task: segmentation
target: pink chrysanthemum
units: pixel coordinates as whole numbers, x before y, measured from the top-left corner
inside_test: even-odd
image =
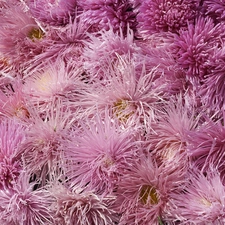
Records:
[[[70,19],[74,17],[76,13],[77,9],[77,1],[75,0],[27,0],[27,4],[31,13],[34,17],[40,21],[50,25],[65,25],[69,23]]]
[[[67,108],[59,101],[55,101],[48,110],[43,113],[35,112],[31,112],[30,116],[29,125],[26,131],[26,138],[21,149],[19,153],[23,159],[26,169],[31,173],[35,173],[37,177],[41,182],[45,183],[47,176],[53,172],[58,169],[60,170],[63,163],[62,153],[63,149],[62,150],[61,144],[62,140],[66,138],[70,128],[71,128],[72,124],[76,117],[75,113],[71,114],[71,111]]]
[[[137,15],[138,29],[139,33],[145,36],[152,33],[166,31],[177,32],[181,29],[187,28],[188,23],[193,23],[195,17],[198,4],[198,0],[174,0],[170,1],[160,0],[145,0],[140,3],[139,9],[139,13]]]
[[[178,52],[176,53],[177,61],[180,66],[187,71],[187,75],[189,79],[193,82],[197,80],[198,81],[202,79],[207,73],[210,66],[210,62],[213,58],[214,54],[222,44],[222,40],[224,39],[224,28],[220,25],[215,26],[211,18],[198,17],[195,24],[188,24],[188,29],[184,31],[182,29],[179,34],[175,39],[175,44],[178,48]]]
[[[24,225],[53,225],[53,215],[50,207],[53,200],[48,191],[41,189],[37,190],[33,190],[35,184],[30,184],[28,175],[23,173],[16,182],[11,189],[5,189],[0,192],[0,199],[1,203],[0,210],[0,220],[1,224],[8,225],[19,225],[17,224]]]
[[[121,212],[122,216],[119,224],[135,224],[150,225],[148,224],[157,225],[163,219],[167,212],[167,207],[169,203],[169,197],[170,193],[177,189],[179,189],[182,181],[180,178],[182,172],[178,170],[173,172],[168,168],[163,167],[165,166],[158,166],[154,162],[150,156],[141,156],[139,161],[138,161],[128,168],[127,169],[118,185],[118,192],[117,190],[118,201],[117,203]]]
[[[23,5],[18,3],[6,8],[1,9],[0,17],[1,23],[0,28],[0,51],[4,58],[6,58],[8,64],[18,67],[23,63],[30,59],[34,56],[38,54],[42,51],[42,46],[39,41],[44,37],[44,31],[24,8]]]
[[[133,58],[133,53],[140,52],[140,48],[134,43],[134,38],[132,29],[128,29],[126,37],[121,33],[116,35],[111,28],[107,31],[102,31],[98,32],[98,35],[94,34],[90,35],[89,34],[90,40],[86,41],[86,46],[84,49],[83,55],[84,65],[84,69],[89,73],[91,77],[97,77],[103,80],[110,72],[110,71],[118,59],[119,56],[129,56]]]
[[[211,168],[204,173],[195,169],[193,172],[190,172],[190,180],[183,192],[175,193],[171,195],[171,200],[174,204],[174,210],[171,214],[175,215],[181,224],[197,224],[206,225],[210,224],[221,225],[225,223],[225,211],[224,207],[225,201],[225,190],[224,186],[221,181],[220,175],[216,169]]]
[[[171,166],[175,168],[188,167],[187,147],[188,139],[187,134],[192,130],[196,129],[197,126],[199,126],[199,119],[197,114],[199,112],[189,105],[188,101],[184,101],[181,95],[179,97],[172,98],[168,101],[168,105],[164,106],[165,113],[160,116],[158,116],[157,121],[153,122],[151,128],[150,133],[147,135],[146,140],[149,144],[148,148],[155,156],[159,162],[167,164],[167,166]]]
[[[74,224],[79,225],[110,225],[114,224],[113,221],[114,213],[110,206],[112,199],[108,197],[103,198],[97,195],[91,191],[87,191],[78,187],[72,190],[69,189],[61,184],[54,184],[54,186],[49,189],[56,202],[52,206],[55,212],[54,219],[55,224],[66,225],[70,225]]]
[[[80,5],[83,9],[82,19],[88,23],[90,27],[91,32],[92,31],[98,31],[102,29],[108,30],[111,26],[115,32],[122,30],[125,35],[127,31],[127,27],[129,27],[134,30],[135,30],[136,24],[136,14],[133,10],[133,6],[129,0],[85,0],[87,1],[78,0],[78,5]]]
[[[147,74],[143,64],[143,69],[140,74],[135,71],[135,62],[131,59],[119,57],[114,66],[107,76],[107,80],[103,80],[102,84],[99,80],[88,86],[83,90],[79,103],[86,111],[86,113],[93,114],[97,106],[100,111],[105,109],[106,106],[114,112],[114,118],[118,119],[123,123],[133,121],[138,126],[142,124],[150,126],[151,121],[155,119],[156,113],[161,110],[161,106],[163,103],[163,98],[162,87],[155,84],[154,80],[157,73],[157,68],[154,68]]]
[[[23,141],[25,140],[25,128],[21,125],[19,124],[15,121],[7,119],[5,119],[0,122],[0,182],[1,180],[0,186],[2,189],[2,186],[9,186],[16,181],[22,169],[22,163],[21,159],[17,156],[18,152],[21,150]]]
[[[50,63],[30,73],[29,72],[30,76],[25,78],[25,82],[22,88],[24,98],[34,106],[37,107],[41,107],[43,111],[47,105],[52,103],[55,99],[59,99],[62,101],[68,102],[69,100],[76,101],[76,93],[80,90],[82,86],[81,77],[81,70],[79,69],[73,68],[71,62],[64,63],[62,60],[58,60],[50,65]]]
[[[87,185],[90,189],[95,189],[98,193],[105,194],[112,193],[117,186],[117,183],[126,168],[130,166],[131,161],[135,158],[137,148],[134,136],[136,131],[127,129],[122,129],[117,122],[112,120],[109,114],[107,112],[102,117],[98,115],[88,121],[81,123],[81,128],[78,130],[72,135],[70,143],[65,142],[65,152],[68,163],[66,166],[68,171],[68,179],[72,184],[79,184],[85,186]]]

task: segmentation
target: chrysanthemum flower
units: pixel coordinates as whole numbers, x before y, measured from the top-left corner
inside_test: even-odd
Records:
[[[90,40],[86,41],[84,51],[82,57],[84,61],[84,69],[89,73],[91,77],[97,77],[103,80],[109,73],[113,66],[118,60],[118,56],[122,56],[126,55],[134,58],[133,54],[139,52],[140,52],[140,48],[134,42],[134,35],[132,30],[128,29],[126,37],[120,32],[120,34],[115,34],[111,28],[107,31],[103,30],[95,34],[90,34],[89,36]]]
[[[42,46],[39,41],[44,37],[44,31],[24,8],[22,4],[17,3],[6,8],[1,9],[0,17],[1,21],[0,30],[0,51],[3,56],[7,59],[9,63],[13,64],[14,67],[21,66],[21,64],[32,58],[34,55],[39,54],[42,50]]]
[[[67,137],[67,133],[71,127],[73,122],[76,117],[73,113],[74,119],[69,109],[65,108],[63,104],[59,101],[55,101],[50,107],[50,108],[43,113],[35,112],[37,111],[31,112],[29,122],[29,126],[26,130],[26,138],[20,151],[18,155],[22,156],[26,168],[28,172],[36,174],[38,180],[44,184],[46,181],[46,177],[53,172],[58,169],[62,169],[61,166],[63,163],[61,141]]]
[[[140,3],[139,10],[137,15],[138,29],[139,33],[145,37],[149,34],[165,31],[177,32],[181,29],[187,28],[188,23],[193,23],[195,17],[198,4],[198,0],[174,0],[170,1],[160,0],[145,0]]]
[[[109,225],[114,224],[113,221],[114,213],[110,206],[112,199],[108,197],[103,198],[97,195],[91,191],[87,191],[78,187],[72,190],[66,187],[61,184],[55,184],[52,188],[48,189],[56,201],[52,206],[55,212],[54,218],[55,224],[66,225],[76,224],[77,225]]]
[[[81,121],[81,126],[79,130],[76,129],[74,134],[73,134],[69,143],[65,142],[65,157],[69,163],[66,166],[68,171],[67,176],[72,185],[79,184],[94,189],[99,193],[104,194],[112,193],[116,187],[118,181],[123,174],[123,171],[130,166],[131,161],[135,158],[137,146],[134,144],[138,145],[134,138],[135,132],[134,130],[122,129],[117,122],[112,120],[107,110],[103,116],[97,115],[89,121]]]
[[[99,80],[91,85],[88,85],[86,89],[84,89],[80,98],[79,105],[83,107],[87,113],[91,114],[95,113],[96,105],[100,111],[105,109],[106,106],[114,112],[114,118],[119,119],[122,123],[126,123],[128,121],[135,121],[135,124],[140,125],[141,123],[147,125],[145,126],[150,126],[151,121],[155,119],[156,112],[160,111],[160,107],[163,103],[163,97],[162,88],[163,84],[159,86],[155,84],[154,79],[157,73],[157,68],[153,68],[149,73],[145,73],[145,69],[143,64],[143,69],[141,73],[137,73],[135,69],[135,65],[134,60],[120,57],[119,58],[114,65],[114,66],[108,75],[107,80],[103,80],[103,85]]]
[[[171,195],[171,200],[174,204],[174,211],[171,213],[176,216],[178,220],[180,220],[181,224],[200,224],[204,225],[211,224],[221,224],[221,225],[225,223],[225,211],[224,207],[225,201],[225,189],[220,178],[220,174],[218,172],[215,168],[211,168],[206,171],[206,173],[199,171],[195,168],[190,174],[190,180],[185,188],[184,192],[175,193]]]
[[[192,107],[188,102],[184,100],[182,95],[170,98],[167,105],[164,106],[165,113],[157,117],[157,121],[153,122],[149,134],[146,135],[146,140],[149,144],[148,149],[154,154],[158,161],[166,164],[175,168],[177,167],[181,168],[183,166],[188,167],[187,146],[188,139],[187,135],[191,130],[195,130],[198,125],[199,127],[199,119],[197,113],[200,113]]]
[[[0,184],[0,188],[2,188],[2,186],[11,186],[12,183],[16,181],[22,169],[22,163],[21,159],[17,156],[18,152],[21,151],[23,141],[25,140],[25,128],[21,125],[19,124],[15,121],[9,119],[5,119],[0,122],[0,179],[1,183]]]
[[[51,64],[50,63],[32,72],[29,77],[25,78],[25,82],[22,88],[23,93],[25,98],[29,102],[34,106],[41,107],[44,109],[47,105],[52,103],[56,99],[61,99],[62,101],[66,101],[71,100],[75,101],[76,97],[76,92],[79,92],[80,85],[82,85],[81,78],[80,76],[82,71],[78,69],[72,67],[70,62],[65,63],[60,60],[55,60],[57,61]]]
[[[49,0],[27,0],[27,4],[31,13],[34,17],[40,21],[50,25],[65,25],[69,23],[70,19],[74,17],[76,13],[77,9],[77,5],[76,0],[57,0],[59,1],[53,0],[55,1]]]
[[[13,187],[9,189],[5,189],[0,192],[0,199],[1,203],[0,210],[0,220],[1,224],[8,225],[19,225],[17,224],[24,225],[53,225],[53,215],[50,207],[52,203],[52,198],[49,193],[49,192],[43,189],[33,190],[35,184],[29,183],[29,178],[28,174],[22,173],[16,183],[14,183]]]
[[[217,168],[221,172],[222,176],[225,172],[225,167],[223,162],[225,158],[225,146],[224,142],[225,128],[223,124],[224,118],[223,120],[222,118],[215,122],[213,120],[209,120],[207,121],[201,126],[196,130],[189,133],[188,150],[189,153],[195,163],[196,164],[197,164],[200,169],[204,170],[206,169],[212,165]]]
[[[219,25],[215,26],[212,19],[209,18],[199,17],[194,24],[188,24],[188,29],[184,31],[182,29],[175,39],[175,44],[178,48],[178,52],[176,53],[177,61],[180,66],[187,71],[187,75],[189,79],[193,82],[197,80],[198,81],[202,79],[207,73],[210,66],[210,60],[213,60],[214,52],[222,45],[222,41],[224,37],[224,29]]]
[[[80,5],[83,10],[82,19],[87,22],[88,25],[89,23],[90,29],[88,30],[94,31],[98,31],[102,29],[108,30],[112,25],[112,27],[114,32],[116,32],[122,30],[124,34],[126,34],[128,25],[131,29],[135,30],[136,24],[136,14],[133,10],[133,6],[129,0],[85,0],[87,1],[78,0],[78,5]]]
[[[206,15],[208,15],[214,19],[218,22],[224,21],[225,17],[225,2],[221,0],[206,0],[204,1],[203,2],[203,6],[202,6],[205,10]]]
[[[150,224],[154,225],[159,224],[159,222],[166,214],[168,204],[169,200],[169,194],[178,188],[181,184],[180,176],[182,172],[178,170],[173,172],[168,168],[163,167],[165,166],[158,166],[154,162],[150,156],[141,156],[139,161],[127,169],[118,185],[118,192],[117,190],[118,201],[117,203],[120,209],[122,216],[119,224],[139,224],[146,225]]]

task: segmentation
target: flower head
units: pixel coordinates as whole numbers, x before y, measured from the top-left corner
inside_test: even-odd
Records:
[[[0,210],[0,222],[5,225],[14,225],[19,224],[23,225],[27,224],[38,225],[53,225],[52,220],[53,222],[53,215],[50,207],[52,202],[52,198],[47,191],[43,189],[33,190],[34,184],[29,183],[29,177],[27,173],[22,173],[17,181],[13,186],[13,187],[9,189],[5,189],[0,192],[0,199],[1,203]]]
[[[55,223],[63,225],[69,225],[73,224],[80,225],[90,225],[88,224],[97,225],[110,225],[114,224],[113,221],[114,213],[112,209],[110,209],[110,203],[113,200],[108,197],[103,198],[97,195],[91,191],[87,191],[78,187],[76,187],[72,190],[61,184],[56,184],[51,188],[49,190],[56,201],[52,206],[55,212],[54,219]]]
[[[70,19],[74,17],[75,15],[77,5],[76,0],[48,0],[27,0],[27,4],[31,13],[34,17],[40,21],[50,25],[65,25],[69,23]]]
[[[15,5],[2,9],[0,16],[1,20],[0,31],[0,52],[7,60],[10,63],[15,67],[21,67],[21,64],[32,58],[34,56],[38,54],[42,51],[42,46],[40,43],[41,39],[44,37],[44,33],[43,29],[39,26],[29,13],[29,12],[25,10],[22,4],[17,3]]]
[[[172,0],[168,1],[162,0],[145,0],[140,3],[139,9],[139,13],[137,15],[138,29],[139,33],[145,36],[152,33],[166,31],[177,32],[181,29],[187,28],[188,23],[193,23],[195,17],[198,4],[198,0]]]
[[[89,0],[85,1],[79,0],[78,3],[83,9],[83,13],[82,16],[83,20],[85,20],[90,27],[90,30],[94,31],[98,31],[102,29],[108,30],[112,25],[112,27],[114,32],[118,32],[118,31],[122,30],[125,35],[127,31],[128,26],[129,27],[134,30],[135,30],[136,22],[135,17],[136,19],[136,15],[132,8],[133,7],[130,1],[128,0],[119,0],[121,1],[115,0]]]
[[[125,168],[129,166],[136,154],[137,144],[134,138],[135,132],[128,129],[122,129],[117,122],[112,120],[106,109],[105,115],[100,116],[98,115],[85,122],[81,122],[80,129],[72,135],[70,143],[65,143],[65,157],[68,162],[65,166],[68,167],[68,178],[72,185],[77,184],[89,187],[91,189],[95,189],[98,193],[105,194],[112,193],[116,187],[118,181],[122,175]]]
[[[215,26],[211,18],[198,17],[195,24],[188,24],[188,27],[186,31],[181,30],[179,34],[175,39],[175,44],[178,48],[177,57],[177,61],[180,66],[187,71],[187,75],[189,79],[193,82],[201,80],[207,73],[210,67],[209,63],[213,58],[214,54],[222,44],[222,38],[224,38],[224,31],[223,27],[219,25]]]
[[[133,164],[124,174],[120,183],[119,181],[117,196],[118,196],[117,203],[122,214],[120,224],[141,224],[145,225],[150,224],[159,224],[159,219],[163,217],[166,213],[170,193],[177,189],[181,183],[180,183],[179,179],[180,171],[173,172],[169,169],[162,166],[158,166],[148,154],[147,158],[146,155],[140,157],[138,161]]]
[[[210,168],[204,173],[201,171],[194,169],[190,172],[189,181],[186,187],[184,192],[173,193],[171,196],[172,201],[176,207],[172,213],[184,224],[204,224],[202,225],[210,224],[223,224],[225,221],[224,217],[225,215],[224,205],[225,203],[225,189],[220,178],[220,175],[214,167]]]

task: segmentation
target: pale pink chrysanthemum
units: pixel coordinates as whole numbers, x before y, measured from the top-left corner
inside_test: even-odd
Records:
[[[31,13],[34,17],[40,21],[50,25],[62,26],[68,24],[71,18],[74,18],[76,14],[77,8],[77,1],[75,0],[26,0],[27,4]]]
[[[0,30],[0,51],[4,58],[6,58],[7,62],[15,67],[21,67],[23,63],[30,59],[34,56],[38,54],[42,51],[42,45],[39,43],[44,36],[44,31],[36,22],[26,10],[23,5],[18,3],[10,6],[1,10],[0,17],[1,21]]]
[[[152,123],[150,132],[146,136],[146,140],[148,144],[149,151],[152,152],[159,162],[164,163],[175,168],[179,167],[179,168],[183,167],[188,168],[188,156],[187,152],[188,136],[189,132],[196,129],[200,124],[199,112],[191,105],[190,106],[188,101],[184,99],[185,96],[180,95],[175,97],[171,97],[168,102],[164,107],[164,113],[160,116],[157,117],[157,121]]]
[[[96,105],[100,111],[105,109],[106,106],[114,112],[113,117],[118,119],[123,123],[130,121],[135,121],[136,125],[143,124],[149,127],[151,122],[155,119],[157,113],[161,110],[161,106],[164,102],[162,88],[163,84],[159,86],[155,84],[154,80],[157,73],[157,67],[152,69],[149,73],[146,73],[144,66],[140,74],[136,72],[135,64],[133,60],[128,58],[119,57],[112,69],[107,76],[107,79],[102,81],[102,83],[98,80],[92,84],[87,86],[83,91],[78,104],[83,107],[86,113],[91,114],[95,111]]]
[[[129,56],[133,58],[136,52],[140,52],[140,48],[134,42],[134,35],[132,30],[128,29],[126,37],[120,31],[120,34],[115,34],[111,28],[107,31],[103,30],[95,34],[89,34],[89,40],[85,42],[85,46],[82,57],[84,61],[84,69],[89,73],[91,78],[93,77],[97,77],[100,79],[104,79],[110,72],[113,66],[118,60],[118,56]]]
[[[81,76],[82,70],[72,67],[72,62],[68,62],[66,63],[60,60],[56,60],[54,63],[50,64],[50,63],[37,69],[31,72],[29,72],[29,76],[24,79],[25,81],[22,90],[25,99],[34,106],[43,108],[40,110],[45,110],[48,104],[52,105],[50,104],[56,99],[67,102],[70,100],[76,101],[76,92],[79,92],[83,83],[81,81]]]
[[[174,0],[170,1],[160,0],[145,0],[140,2],[138,10],[137,19],[138,24],[137,28],[139,33],[145,37],[150,34],[157,32],[165,32],[169,31],[173,32],[177,32],[181,29],[187,28],[188,23],[193,23],[195,18],[197,9],[199,2],[198,0]]]
[[[125,35],[127,31],[128,26],[129,27],[134,30],[135,30],[136,24],[136,14],[133,10],[133,6],[131,2],[128,0],[88,0],[86,1],[78,0],[78,5],[83,9],[82,18],[90,27],[89,30],[92,31],[107,30],[111,27],[112,27],[114,32],[117,32],[121,30]]]
[[[1,224],[8,225],[53,225],[53,213],[50,207],[54,199],[50,196],[49,192],[43,189],[33,190],[35,184],[29,182],[29,175],[25,173],[22,173],[16,183],[14,183],[12,188],[8,189],[6,188],[0,192],[0,199],[1,203],[0,210],[0,220]]]
[[[221,225],[225,223],[225,210],[224,206],[225,202],[225,188],[221,180],[219,172],[215,168],[211,167],[204,173],[200,171],[195,168],[190,173],[189,177],[189,181],[185,188],[183,192],[175,192],[171,194],[171,201],[174,205],[174,210],[170,212],[172,212],[182,224],[197,224],[206,225],[210,224]]]
[[[55,211],[54,220],[55,224],[66,225],[76,224],[77,225],[112,225],[114,220],[114,215],[115,213],[110,207],[113,198],[107,197],[102,197],[97,195],[92,191],[87,191],[78,187],[71,189],[59,183],[55,183],[49,191],[55,200],[51,208]]]
[[[0,123],[0,180],[1,182],[0,187],[9,186],[16,181],[21,171],[23,166],[22,163],[21,158],[17,156],[18,152],[21,151],[22,145],[25,139],[25,127],[16,121],[8,119],[3,119]]]
[[[123,129],[120,127],[118,122],[112,120],[109,113],[107,111],[101,116],[97,115],[90,119],[86,119],[83,121],[79,122],[81,127],[76,129],[74,133],[70,139],[69,143],[65,142],[65,159],[69,162],[65,166],[67,169],[67,176],[72,185],[79,184],[95,190],[99,193],[104,194],[112,193],[117,186],[117,182],[123,174],[123,172],[131,163],[135,157],[138,144],[134,138],[135,134],[135,130]]]
[[[178,48],[176,55],[177,61],[180,66],[185,70],[186,70],[188,79],[193,82],[197,81],[198,82],[205,76],[206,76],[208,71],[210,67],[210,60],[212,60],[215,53],[219,48],[222,44],[222,40],[224,39],[224,31],[223,27],[219,25],[219,24],[215,26],[211,18],[204,17],[200,17],[196,19],[195,24],[188,24],[188,29],[183,31],[182,29],[175,39],[175,44]]]
[[[183,180],[179,178],[182,174],[181,170],[173,171],[171,169],[167,168],[162,165],[158,166],[149,155],[142,155],[139,160],[127,169],[118,185],[118,189],[116,193],[118,198],[116,205],[118,207],[121,214],[121,219],[119,224],[137,224],[148,225],[150,224],[155,225],[159,223],[166,216],[170,199],[169,198],[170,193],[176,190],[181,188]]]
[[[41,113],[37,111],[31,111],[29,120],[29,124],[25,132],[26,138],[20,151],[18,155],[22,157],[26,168],[30,173],[34,173],[41,182],[46,183],[46,177],[58,169],[61,169],[61,165],[63,164],[62,152],[63,150],[61,144],[62,140],[66,139],[70,128],[71,128],[72,124],[76,118],[75,112],[71,113],[71,111],[67,108],[59,101],[55,101],[45,112]]]

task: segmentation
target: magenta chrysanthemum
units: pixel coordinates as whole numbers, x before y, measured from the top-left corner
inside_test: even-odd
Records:
[[[184,31],[182,29],[175,39],[175,44],[178,48],[177,57],[177,61],[180,66],[187,71],[187,75],[190,80],[198,81],[202,79],[207,73],[210,68],[210,60],[212,60],[215,53],[222,45],[222,41],[224,37],[224,31],[223,27],[219,24],[220,25],[215,26],[211,18],[207,18],[199,17],[194,24],[188,24],[188,29]]]
[[[139,12],[137,16],[138,28],[139,33],[145,36],[157,32],[167,31],[176,32],[183,28],[187,28],[188,23],[192,23],[195,17],[198,4],[198,0],[172,0],[168,1],[162,0],[145,0],[140,3]]]

